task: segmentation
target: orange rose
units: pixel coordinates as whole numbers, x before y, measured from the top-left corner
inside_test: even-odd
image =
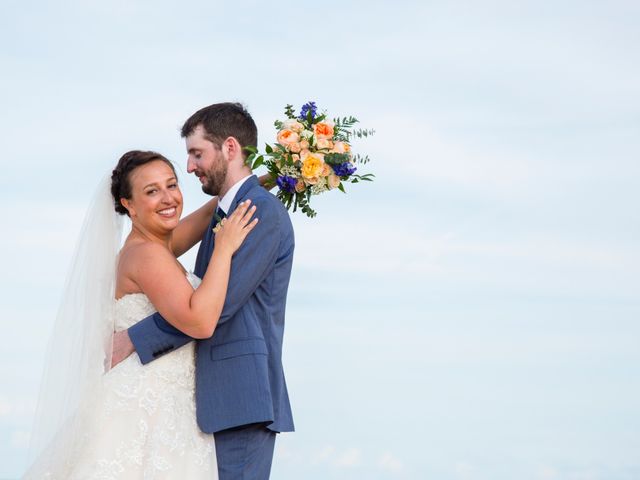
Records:
[[[332,123],[326,122],[320,122],[313,125],[315,137],[319,139],[321,138],[328,139],[332,138],[334,133],[334,128]]]

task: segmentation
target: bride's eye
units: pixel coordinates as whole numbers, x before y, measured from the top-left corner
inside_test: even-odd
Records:
[[[154,189],[149,189],[151,190],[147,190],[146,193],[148,195],[150,195],[156,192],[158,190]]]
[[[177,183],[173,183],[175,184],[170,184],[169,187],[170,189],[174,189],[178,186]]]

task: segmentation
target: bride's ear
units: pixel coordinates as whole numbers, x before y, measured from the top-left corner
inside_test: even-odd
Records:
[[[135,210],[133,209],[129,200],[125,198],[120,198],[120,202],[123,207],[129,212],[129,217],[131,217],[135,216]]]

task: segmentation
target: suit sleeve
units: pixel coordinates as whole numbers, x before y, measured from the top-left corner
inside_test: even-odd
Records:
[[[264,199],[257,199],[253,202],[257,207],[258,224],[247,237],[232,259],[231,269],[226,299],[218,324],[222,324],[232,318],[242,306],[246,303],[275,265],[280,239],[280,222],[278,212],[274,204]],[[129,328],[128,332],[131,340],[142,363],[146,364],[167,353],[186,344],[193,339],[180,331],[167,322],[160,313],[155,313]]]

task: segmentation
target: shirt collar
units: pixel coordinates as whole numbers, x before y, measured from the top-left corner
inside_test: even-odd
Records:
[[[227,192],[223,197],[219,199],[218,206],[225,214],[225,215],[229,213],[229,209],[237,193],[245,181],[253,175],[248,175],[234,184]]]

